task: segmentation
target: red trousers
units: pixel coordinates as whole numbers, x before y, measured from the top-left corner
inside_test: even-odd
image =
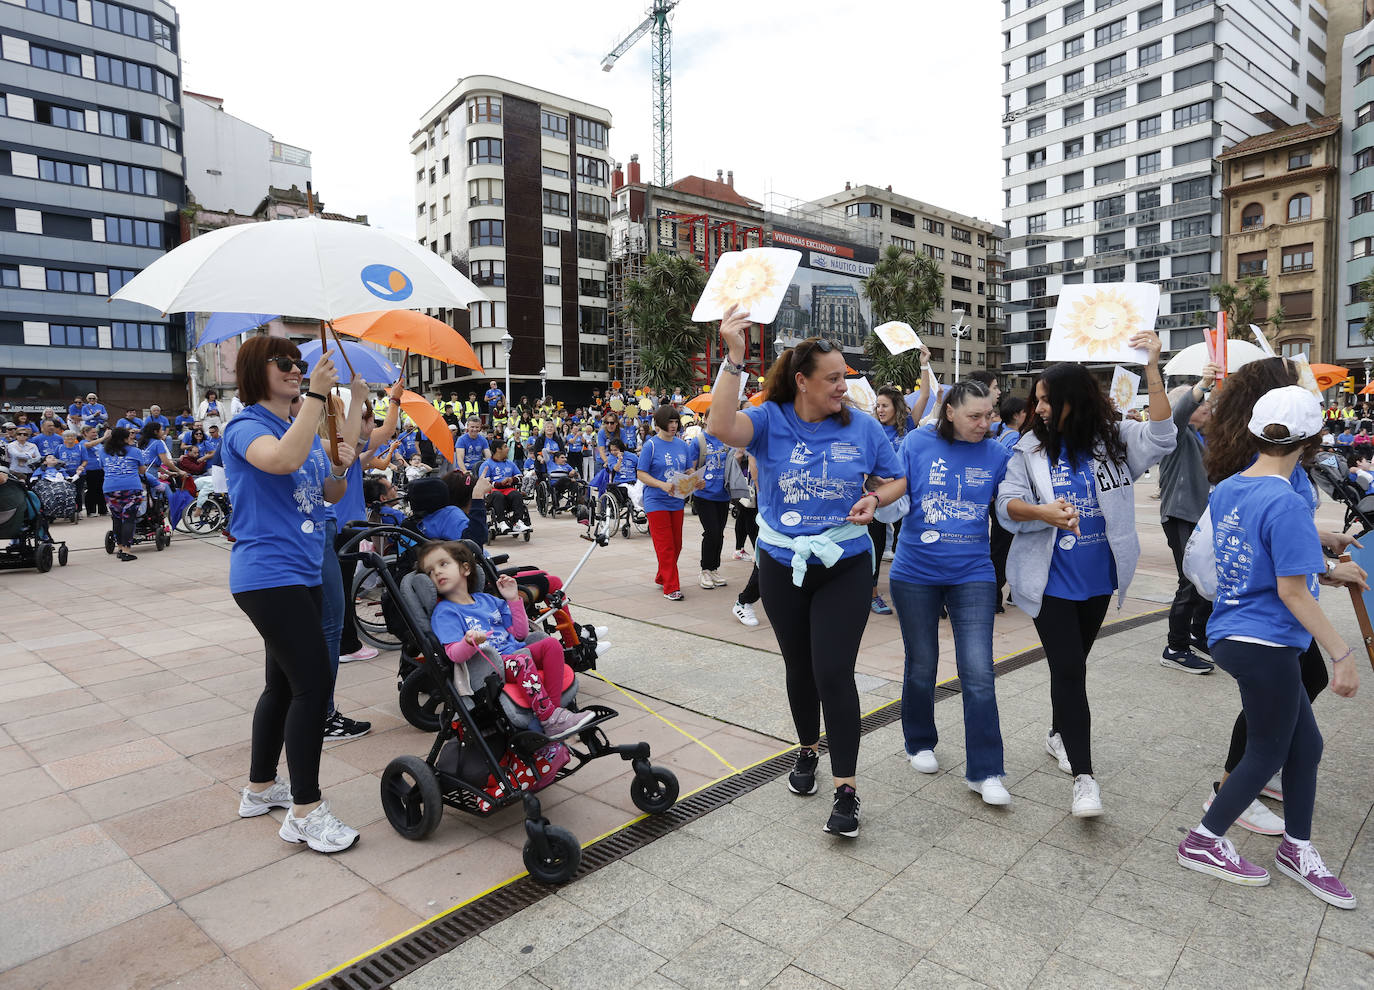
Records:
[[[680,509],[672,511],[661,510],[647,512],[648,525],[657,558],[658,566],[655,582],[661,586],[665,595],[681,590],[677,564],[682,548],[682,534],[684,511]]]

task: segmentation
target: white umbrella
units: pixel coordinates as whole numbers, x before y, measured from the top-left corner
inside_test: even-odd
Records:
[[[474,284],[434,253],[401,236],[361,224],[307,217],[230,226],[196,237],[159,258],[116,292],[112,298],[141,303],[164,313],[194,311],[270,312],[329,321],[351,314],[388,309],[466,308],[470,303],[487,298]]]
[[[1165,375],[1202,377],[1203,367],[1209,360],[1206,341],[1186,347],[1180,351],[1165,365],[1163,370]],[[1238,339],[1230,339],[1226,341],[1227,361],[1227,372],[1233,372],[1252,361],[1264,359],[1267,355],[1257,345]]]

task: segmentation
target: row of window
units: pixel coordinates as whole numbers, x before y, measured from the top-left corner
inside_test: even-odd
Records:
[[[1172,183],[1172,202],[1177,205],[1210,196],[1210,179],[1202,177]],[[1099,220],[1126,215],[1126,197],[1124,193],[1099,199],[1093,203],[1093,220]],[[1156,210],[1161,204],[1161,191],[1159,187],[1136,191],[1136,211]],[[1064,207],[1062,225],[1067,227],[1084,221],[1084,204]],[[1083,188],[1082,179],[1083,173],[1079,172],[1064,176],[1064,193]],[[1047,214],[1040,214],[1028,218],[1031,233],[1043,232],[1047,227]],[[1310,215],[1310,201],[1307,207]]]
[[[1312,270],[1314,266],[1314,243],[1307,243],[1282,247],[1281,252],[1281,273],[1292,273]],[[1237,256],[1238,276],[1268,275],[1268,251],[1260,251],[1243,253]]]
[[[1211,43],[1213,39],[1213,26],[1209,23],[1176,33],[1174,37],[1173,54],[1177,54]],[[1093,82],[1101,82],[1125,73],[1128,67],[1127,53],[1123,52],[1092,63]],[[1095,34],[1095,46],[1099,47],[1124,37],[1125,19],[1098,28]],[[1162,39],[1140,47],[1137,52],[1137,67],[1143,67],[1157,62],[1164,58]],[[1048,48],[1027,54],[1025,70],[1027,74],[1045,69],[1048,64]],[[1085,50],[1083,35],[1063,41],[1062,60],[1067,61],[1082,55]],[[1083,67],[1064,74],[1064,92],[1070,92],[1084,86],[1087,68]],[[1012,65],[1008,62],[1004,67],[1005,78],[1009,81],[1012,76]]]
[[[178,129],[161,121],[124,112],[102,109],[97,112],[96,131],[103,135],[158,145],[172,152],[179,151],[180,133]],[[86,132],[90,129],[88,116],[85,110],[38,100],[33,103],[35,121],[64,129]],[[8,100],[0,95],[0,116],[9,116]]]
[[[1162,1],[1143,8],[1137,15],[1137,30],[1143,30],[1164,22],[1164,5]],[[1069,25],[1083,19],[1085,15],[1085,0],[1076,0],[1062,7],[1062,25]],[[1175,0],[1173,13],[1175,17],[1211,4],[1214,0]],[[1044,35],[1048,29],[1047,18],[1043,16],[1027,22],[1027,40],[1033,40]],[[1094,0],[1094,12],[1102,11],[1118,4],[1123,0]],[[1003,0],[1005,18],[1010,16],[1010,0]],[[1004,47],[1011,47],[1010,32],[1004,32]],[[1028,0],[1026,8],[1037,6],[1046,0]],[[1125,31],[1125,18],[1118,22]]]
[[[115,322],[111,326],[111,346],[116,349],[167,351],[167,328],[164,324]],[[93,325],[49,324],[49,336],[51,346],[94,348],[99,348],[98,329]]]
[[[1208,62],[1178,70],[1174,74],[1173,93],[1212,79],[1212,63]],[[1096,97],[1093,102],[1094,117],[1119,112],[1127,106],[1127,89],[1123,88]],[[1136,104],[1143,103],[1162,96],[1162,78],[1142,81],[1136,88]],[[1062,126],[1066,127],[1079,123],[1085,118],[1086,108],[1085,101],[1062,108]],[[1043,114],[1027,119],[1027,137],[1034,137],[1046,132],[1048,125],[1047,116]],[[1199,119],[1210,120],[1210,101],[1200,101],[1187,108],[1194,113],[1205,104],[1209,107],[1207,114]],[[1081,79],[1075,81],[1066,75],[1066,92],[1082,87]],[[1044,97],[1043,84],[1031,88],[1039,91],[1036,99],[1027,102],[1037,102]],[[1011,134],[1008,126],[1005,140],[1010,144]],[[1199,120],[1192,120],[1174,126],[1186,126]]]
[[[142,195],[159,196],[159,174],[156,170],[116,163],[104,162],[101,166],[103,188]],[[39,179],[70,185],[88,186],[90,177],[88,165],[39,157],[38,162]]]
[[[176,101],[176,82],[172,76],[152,66],[98,53],[94,58],[96,79],[102,82],[156,94],[169,101]],[[29,44],[30,66],[79,77],[83,76],[81,54],[33,44]]]
[[[152,42],[169,51],[176,51],[173,26],[161,18],[114,3],[91,0],[91,22],[95,27]],[[27,8],[80,23],[78,0],[26,0]]]
[[[470,245],[475,246],[504,246],[504,220],[474,220],[469,223]],[[609,256],[609,239],[606,234],[585,230],[577,230],[577,252],[579,257],[606,262]],[[543,228],[543,243],[547,246],[559,246],[561,231],[550,228]],[[545,190],[545,197],[549,195],[551,191]],[[562,195],[566,201],[566,194],[554,194]]]
[[[1212,158],[1212,139],[1208,137],[1174,145],[1171,150],[1173,167]],[[1126,159],[1102,164],[1093,168],[1093,182],[1094,186],[1123,180],[1127,177]],[[1163,169],[1161,151],[1154,151],[1136,157],[1136,175],[1144,175]],[[1124,126],[1100,133],[1108,136],[1094,148],[1099,151],[1124,142]],[[1029,170],[1047,164],[1046,149],[1039,149],[1035,152],[1028,153],[1026,165]],[[1064,159],[1070,159],[1082,155],[1082,139],[1076,139],[1064,144]],[[1045,197],[1045,182],[1028,183],[1028,202]],[[1065,192],[1082,186],[1070,184],[1071,178],[1076,177],[1081,182],[1082,172],[1065,175]]]

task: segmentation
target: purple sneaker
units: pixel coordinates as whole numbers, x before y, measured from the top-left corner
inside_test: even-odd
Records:
[[[1190,830],[1188,835],[1178,848],[1177,857],[1179,864],[1186,868],[1215,876],[1232,883],[1248,886],[1263,886],[1269,884],[1270,876],[1266,870],[1240,857],[1232,843],[1225,837],[1214,839],[1202,835],[1195,830]]]
[[[1316,896],[1329,904],[1342,909],[1355,909],[1357,898],[1325,866],[1319,854],[1310,843],[1300,846],[1286,838],[1277,849],[1275,864],[1279,870],[1305,886]]]

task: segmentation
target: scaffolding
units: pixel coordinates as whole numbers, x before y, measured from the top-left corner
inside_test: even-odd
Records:
[[[624,315],[625,285],[627,281],[638,277],[644,273],[646,252],[646,240],[643,224],[632,224],[629,231],[619,233],[614,239],[608,274],[609,303],[607,316],[609,337],[608,371],[611,381],[620,381],[622,389],[633,390],[643,386],[642,369],[639,357],[639,335],[637,329],[630,325]]]

